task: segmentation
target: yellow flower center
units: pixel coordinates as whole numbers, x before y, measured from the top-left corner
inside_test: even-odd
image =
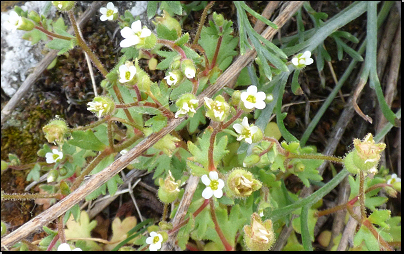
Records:
[[[247,101],[252,103],[256,103],[256,97],[252,95],[249,95],[246,99]]]
[[[155,244],[159,242],[159,237],[157,236],[156,235],[153,239],[153,244]]]
[[[125,74],[125,79],[128,80],[130,79],[130,73],[128,70]]]
[[[107,18],[108,17],[113,15],[114,13],[114,11],[110,9],[108,9],[106,13]]]
[[[210,183],[209,187],[213,190],[217,190],[218,188],[219,182],[216,180],[212,180]]]

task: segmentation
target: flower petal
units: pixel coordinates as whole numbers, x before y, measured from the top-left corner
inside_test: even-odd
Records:
[[[242,121],[242,126],[245,128],[249,128],[248,119],[247,117],[244,117]]]
[[[256,94],[257,92],[257,87],[253,85],[249,86],[247,89],[247,93],[252,94]]]
[[[147,37],[151,35],[151,31],[147,28],[143,28],[141,33],[140,36],[142,38],[143,38]]]
[[[105,15],[107,11],[107,8],[103,7],[101,8],[99,9],[101,10],[99,10],[101,14],[104,14]]]
[[[312,58],[308,58],[307,60],[306,58],[306,65],[309,65],[313,63],[314,62]]]
[[[234,124],[233,127],[236,131],[236,132],[240,134],[241,133],[242,133],[243,126],[240,124]]]
[[[266,94],[263,92],[259,92],[255,95],[257,100],[261,100],[261,101],[266,99]]]
[[[209,186],[211,181],[207,175],[203,175],[201,178],[202,183],[203,183],[207,186]]]
[[[296,57],[292,59],[292,64],[296,66],[300,64],[299,63],[298,61],[299,61],[297,57]]]
[[[217,171],[210,171],[209,174],[209,178],[212,180],[218,180],[218,175]]]
[[[214,191],[214,193],[213,193],[216,198],[221,198],[223,195],[223,193],[222,189],[216,189],[218,190]]]
[[[111,2],[110,1],[107,5],[107,8],[111,10],[114,9],[114,4]]]
[[[134,22],[133,22],[131,26],[133,32],[136,33],[141,31],[142,30],[141,26],[141,22],[142,21],[138,20]]]
[[[218,179],[218,184],[219,182],[218,187],[218,189],[223,189],[224,185],[224,181],[222,179]]]
[[[109,18],[105,15],[101,15],[103,16],[100,16],[100,20],[103,21],[105,21]]]
[[[254,126],[250,127],[251,136],[252,135],[258,131],[258,127],[257,126]]]
[[[304,59],[310,58],[311,54],[311,52],[309,51],[305,51],[302,56],[302,58],[306,58]]]
[[[132,29],[128,27],[124,27],[120,32],[123,38],[126,38],[124,39],[134,36],[134,33]]]
[[[259,109],[264,109],[266,107],[266,103],[263,101],[258,101],[255,105],[256,108]]]
[[[210,187],[206,187],[202,193],[202,197],[206,199],[208,199],[212,197],[213,196],[213,192],[211,188]]]

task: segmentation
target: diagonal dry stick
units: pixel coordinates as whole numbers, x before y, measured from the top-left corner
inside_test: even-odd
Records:
[[[166,127],[157,133],[152,134],[143,140],[126,154],[120,157],[109,166],[100,172],[92,176],[77,189],[69,195],[39,215],[29,221],[16,230],[6,236],[2,237],[1,242],[2,246],[8,247],[26,237],[33,231],[41,228],[60,216],[73,206],[107,181],[112,177],[123,169],[133,160],[139,156],[163,137],[175,129],[186,117],[175,119],[171,119]],[[202,94],[198,96],[199,104],[198,108],[202,106],[204,97],[212,97],[215,93],[221,89],[231,80],[233,76],[240,72],[246,65],[256,57],[255,49],[248,51],[234,62],[217,80],[215,84],[207,88]],[[298,2],[290,2],[286,8],[279,15],[274,22],[278,26],[278,30],[268,27],[261,35],[270,41],[277,32],[298,10],[304,2],[300,1]]]

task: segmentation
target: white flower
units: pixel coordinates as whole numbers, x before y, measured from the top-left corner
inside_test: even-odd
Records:
[[[63,158],[63,153],[58,151],[57,149],[53,149],[51,154],[51,152],[46,153],[45,158],[46,158],[46,162],[50,164],[50,163],[54,163],[57,162]]]
[[[237,141],[243,140],[244,138],[247,143],[252,144],[252,136],[258,131],[258,127],[253,125],[249,126],[247,117],[244,117],[242,123],[243,124],[234,124],[233,127],[236,131],[236,132],[240,134],[237,139]]]
[[[120,46],[123,48],[129,47],[137,44],[140,42],[140,38],[144,38],[149,36],[151,35],[151,31],[147,28],[144,27],[142,30],[141,25],[141,21],[139,20],[132,23],[131,28],[127,27],[125,27],[121,30],[121,34],[123,38],[125,38],[122,42],[121,40]]]
[[[185,69],[185,76],[189,79],[194,78],[195,76],[195,69],[193,68],[188,68],[190,67],[186,68]]]
[[[178,80],[177,76],[174,73],[170,72],[168,73],[170,74],[163,79],[166,79],[168,85],[171,86],[176,84]]]
[[[192,99],[188,101],[190,102],[184,102],[181,108],[176,112],[175,117],[176,118],[178,118],[179,115],[184,115],[188,113],[189,112],[196,113],[195,106],[195,105],[197,106],[199,101],[196,99]]]
[[[23,21],[22,22],[22,17],[19,16],[15,11],[11,11],[10,14],[1,14],[6,16],[6,20],[4,23],[5,28],[13,32],[17,30],[17,28],[21,25]]]
[[[303,53],[301,53],[295,56],[292,60],[293,65],[294,65],[299,68],[304,68],[304,67],[313,63],[313,59],[311,57],[310,59],[311,53],[310,51],[306,51]]]
[[[89,102],[87,103],[88,107],[87,110],[92,111],[98,111],[98,116],[99,118],[103,115],[102,114],[108,105],[109,104],[104,103],[103,105],[103,103],[98,101],[99,102]]]
[[[112,2],[108,2],[106,9],[105,7],[100,8],[101,15],[100,20],[103,21],[109,20],[113,20],[113,18],[114,14],[118,12],[118,8],[116,8]]]
[[[213,171],[209,172],[209,178],[206,174],[201,177],[201,181],[206,185],[206,187],[202,193],[202,196],[206,199],[212,198],[213,194],[216,198],[220,198],[224,195],[222,190],[224,186],[224,182],[223,180],[218,178],[218,174],[216,171]]]
[[[242,92],[240,97],[244,104],[245,108],[250,109],[256,108],[260,109],[264,109],[266,106],[266,104],[264,100],[266,99],[266,94],[263,92],[257,92],[257,87],[252,85],[248,87],[246,92]]]
[[[65,243],[61,243],[63,244],[60,244],[57,250],[58,251],[83,251],[79,248],[76,248],[72,250],[71,249],[69,245],[70,244]]]
[[[119,82],[121,83],[125,83],[131,81],[136,73],[136,67],[132,65],[126,66],[128,65],[121,65],[119,68],[120,79]]]
[[[387,179],[387,184],[393,184],[395,182],[401,182],[401,178],[398,177],[397,174],[393,173],[395,174],[392,174],[390,179],[388,181]]]
[[[150,251],[156,251],[161,248],[161,244],[163,240],[163,239],[162,235],[157,233],[153,231],[153,232],[150,233],[150,237],[149,237],[146,239],[146,243],[150,245],[149,248]]]

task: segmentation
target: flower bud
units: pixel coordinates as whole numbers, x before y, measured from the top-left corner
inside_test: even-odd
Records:
[[[305,165],[300,161],[298,161],[298,162],[294,164],[294,172],[303,172],[305,168]]]
[[[240,100],[241,92],[239,90],[235,90],[232,95],[231,97],[230,104],[233,106],[238,106],[240,102],[241,98]]]
[[[188,79],[191,79],[195,77],[196,73],[196,69],[192,60],[190,59],[186,59],[181,62],[181,70]]]
[[[163,16],[161,17],[156,17],[157,24],[160,24],[164,26],[169,30],[171,31],[171,30],[175,29],[177,33],[177,36],[180,37],[182,32],[181,26],[179,22],[174,18],[172,18],[169,14],[169,13],[164,10],[163,11]]]
[[[136,74],[135,74],[137,82],[138,87],[140,91],[147,93],[150,89],[152,82],[149,76],[144,70],[139,67],[138,62],[137,60],[135,64],[136,68]]]
[[[69,187],[67,183],[65,182],[67,181],[62,180],[60,183],[59,187],[61,191],[61,194],[64,196],[66,196],[70,194],[71,192]]]
[[[252,154],[246,157],[245,158],[243,162],[243,167],[251,167],[258,163],[260,160],[260,156],[256,154]]]
[[[245,234],[244,237],[244,241],[247,247],[252,251],[266,251],[271,248],[275,241],[275,235],[273,229],[272,222],[271,220],[267,220],[263,222],[260,217],[257,213],[253,213],[251,217],[251,225],[245,225],[243,229]]]
[[[171,230],[173,227],[172,223],[171,223],[164,221],[160,221],[159,224],[159,228],[162,230]]]
[[[259,127],[256,132],[252,135],[252,142],[255,143],[256,143],[262,140],[263,136],[263,133],[261,129]]]
[[[185,115],[187,115],[191,117],[196,113],[196,109],[198,106],[199,102],[196,98],[196,96],[190,93],[187,93],[187,94],[180,95],[182,96],[176,101],[176,105],[178,108],[178,110],[175,115],[175,118],[181,117]]]
[[[162,178],[159,178],[159,184],[160,186],[158,190],[158,196],[161,201],[166,204],[173,202],[178,196],[178,195],[180,191],[179,187],[182,180],[178,180],[176,183],[175,180],[171,174],[170,170],[168,175],[164,181]]]
[[[272,102],[274,98],[272,93],[268,93],[266,97],[265,102],[268,103]]]
[[[260,181],[256,180],[251,173],[242,168],[234,168],[230,173],[227,178],[227,186],[229,190],[227,193],[230,197],[240,198],[244,198],[249,196],[255,191],[261,188],[262,185]]]
[[[396,198],[397,196],[397,191],[393,188],[389,186],[385,186],[387,187],[384,187],[385,192],[387,193],[389,197]]]
[[[21,21],[23,21],[19,25],[17,29],[20,30],[29,31],[33,30],[35,25],[34,24],[32,21],[24,17],[21,17]]]
[[[220,27],[223,26],[224,22],[224,18],[222,14],[217,14],[215,11],[213,14],[213,19],[215,24]]]
[[[72,9],[75,5],[75,1],[52,1],[52,4],[60,11],[68,11]]]
[[[158,64],[158,62],[156,58],[151,58],[148,62],[148,66],[150,70],[156,70],[156,68]]]
[[[68,170],[64,167],[59,170],[59,175],[61,176],[65,176],[67,174]]]
[[[47,177],[47,182],[50,183],[56,181],[56,180],[58,176],[58,171],[53,169],[54,170],[50,170]]]
[[[40,17],[38,13],[34,11],[32,11],[28,14],[28,18],[32,20],[36,23],[39,23],[40,21]]]
[[[361,170],[370,173],[377,173],[377,169],[376,169],[380,159],[381,153],[387,145],[383,143],[375,144],[373,137],[370,132],[362,141],[358,139],[354,139],[354,144],[355,148],[344,158],[344,162],[347,169],[349,171],[352,173],[356,172],[357,173]]]
[[[175,70],[180,69],[181,65],[181,63],[180,59],[175,59],[177,60],[173,60],[173,61],[170,65],[170,69]],[[180,55],[177,56],[180,57]]]
[[[42,129],[45,134],[45,138],[47,139],[49,143],[51,143],[55,141],[59,142],[63,142],[65,137],[70,133],[69,129],[66,124],[65,120],[56,119],[55,120],[51,120],[48,124],[43,127]]]
[[[175,137],[170,134],[167,134],[153,145],[153,148],[155,148],[165,153],[166,155],[171,156],[172,156],[173,151],[177,148],[176,143],[180,141],[179,139]]]

